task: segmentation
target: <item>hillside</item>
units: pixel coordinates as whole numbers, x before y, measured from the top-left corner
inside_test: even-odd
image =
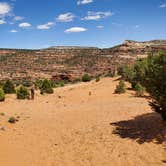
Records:
[[[44,77],[56,79],[61,79],[74,80],[81,77],[84,73],[88,73],[92,76],[94,76],[102,74],[115,73],[119,67],[124,64],[132,63],[137,59],[145,57],[151,52],[156,52],[162,50],[166,50],[166,40],[157,40],[146,42],[138,42],[127,40],[123,44],[110,48],[105,49],[101,49],[94,47],[66,47],[62,46],[56,47],[51,47],[47,49],[35,50],[0,49],[0,67],[1,65],[0,74],[0,80],[10,79],[19,80],[25,79],[32,80],[39,78],[44,78]]]

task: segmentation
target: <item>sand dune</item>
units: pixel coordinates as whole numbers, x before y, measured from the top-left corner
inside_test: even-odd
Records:
[[[114,79],[104,78],[99,82],[83,83],[56,89],[54,94],[42,96],[37,94],[34,101],[19,101],[15,99],[15,96],[9,95],[4,103],[0,103],[0,113],[5,113],[5,116],[0,115],[0,166],[86,166],[162,166],[166,165],[166,125],[161,121],[160,116],[152,112],[148,104],[147,99],[134,97],[133,92],[128,90],[126,94],[120,95],[113,94],[115,87],[118,82]],[[14,124],[9,124],[7,121],[10,116],[18,117],[19,121]]]

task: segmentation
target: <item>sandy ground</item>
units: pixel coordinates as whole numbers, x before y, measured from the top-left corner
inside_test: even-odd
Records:
[[[128,90],[126,94],[120,95],[113,94],[115,87],[118,82],[110,78],[105,78],[98,82],[83,83],[56,89],[54,94],[42,96],[37,93],[35,101],[19,101],[15,99],[15,96],[9,95],[4,103],[0,103],[0,113],[5,113],[5,116],[0,115],[0,166],[87,166],[162,166],[166,165],[166,126],[157,114],[153,113],[148,105],[147,99],[134,97],[133,92]],[[18,117],[19,121],[14,124],[9,124],[8,120],[10,116]]]

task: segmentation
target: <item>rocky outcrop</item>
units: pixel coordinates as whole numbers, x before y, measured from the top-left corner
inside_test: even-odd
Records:
[[[40,78],[52,78],[56,80],[66,79],[67,80],[73,80],[81,77],[85,72],[93,76],[104,74],[107,74],[111,72],[116,72],[119,67],[124,64],[134,63],[137,59],[145,57],[152,52],[157,52],[162,50],[166,50],[166,40],[157,40],[146,42],[138,42],[127,40],[122,44],[111,48],[101,49],[93,47],[51,47],[47,49],[34,50],[0,49],[0,80],[10,79],[19,80],[27,78],[32,80]]]

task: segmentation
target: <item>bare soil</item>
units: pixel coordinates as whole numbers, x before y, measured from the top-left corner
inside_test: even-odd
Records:
[[[133,91],[128,90],[126,94],[118,95],[114,94],[114,90],[118,82],[115,78],[104,78],[99,82],[94,81],[87,83],[82,83],[74,85],[70,85],[63,88],[56,88],[54,94],[42,96],[37,92],[34,101],[17,101],[15,95],[11,95],[7,96],[6,101],[0,104],[0,113],[5,113],[0,116],[0,166],[87,166],[162,166],[166,165],[166,124],[161,119],[159,115],[151,111],[147,98],[136,98]],[[9,124],[8,119],[12,116],[16,117],[19,120],[14,124]]]

